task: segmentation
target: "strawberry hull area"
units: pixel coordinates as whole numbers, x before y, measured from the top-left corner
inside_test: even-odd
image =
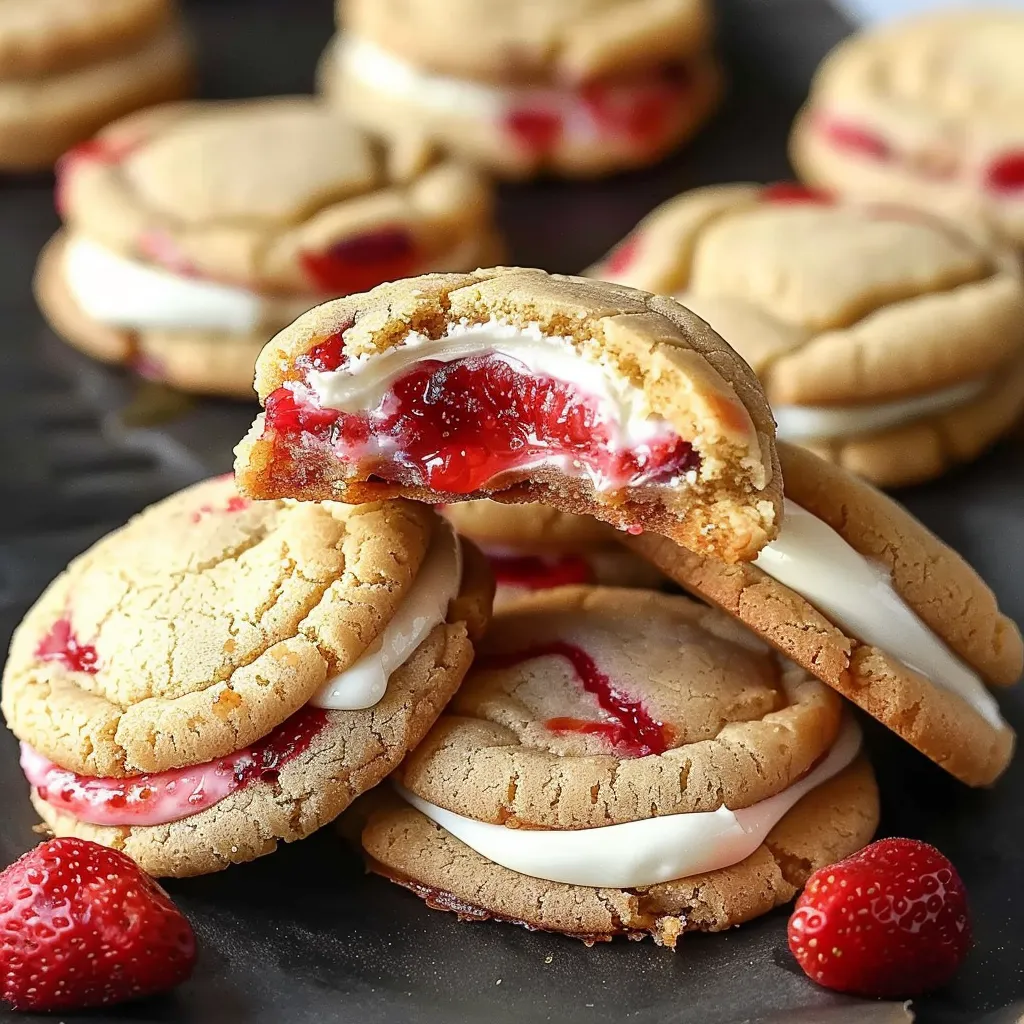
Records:
[[[646,943],[613,942],[589,949],[575,941],[498,923],[461,923],[451,914],[428,911],[414,895],[365,872],[336,831],[329,829],[261,861],[167,887],[194,924],[201,947],[197,974],[175,994],[111,1012],[60,1016],[64,1021],[266,1024],[338,1021],[355,1024],[471,1024],[557,1020],[566,1024],[771,1021],[905,1021],[898,1007],[856,1002],[818,989],[803,976],[787,951],[785,911],[721,935],[686,937],[675,955]],[[56,227],[49,178],[8,179],[0,193],[0,305],[0,467],[0,640],[5,644],[22,613],[68,560],[142,507],[195,480],[231,468],[231,448],[251,424],[256,403],[187,402],[90,361],[63,346],[44,326],[28,293],[34,255]],[[652,171],[575,186],[552,182],[502,188],[501,215],[512,261],[570,273],[592,263],[622,238],[651,207],[685,188],[718,181],[784,178],[786,133],[817,61],[847,28],[823,0],[721,0],[722,37],[733,85],[724,111],[683,153]],[[931,841],[952,859],[965,880],[974,915],[977,947],[951,989],[915,1003],[920,1022],[968,1024],[1024,998],[1019,949],[1024,907],[1024,861],[1017,839],[1024,831],[1024,763],[1019,759],[991,792],[971,792],[870,723],[867,736],[883,798],[883,832]],[[204,96],[233,96],[309,90],[316,59],[332,31],[330,2],[195,0],[185,6],[198,40]],[[1024,547],[1018,539],[1024,500],[1024,431],[973,466],[899,497],[979,569],[1011,616],[1024,620]],[[0,732],[0,862],[10,862],[38,839],[14,739]],[[1024,731],[1024,692],[999,698],[1011,725]],[[1,1024],[24,1019],[0,1006]]]

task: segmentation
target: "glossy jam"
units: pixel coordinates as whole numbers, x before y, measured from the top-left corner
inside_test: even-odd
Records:
[[[367,290],[383,282],[409,276],[415,269],[418,257],[416,242],[405,228],[389,227],[341,240],[322,252],[304,252],[300,254],[300,262],[313,287],[324,294],[345,295]]]
[[[582,557],[569,555],[554,557],[526,556],[503,556],[489,555],[488,559],[491,565],[496,582],[500,585],[535,590],[539,590],[568,585],[593,582],[593,574],[588,562]]]
[[[602,736],[620,757],[640,757],[667,751],[670,740],[669,730],[647,712],[639,701],[634,701],[598,668],[592,657],[579,646],[562,641],[554,641],[511,654],[485,656],[476,660],[476,667],[483,669],[506,669],[537,658],[555,656],[568,660],[585,691],[593,695],[602,709],[611,720],[580,719],[567,717],[551,718],[544,724],[555,733],[582,733]]]
[[[1006,193],[1024,192],[1024,153],[1006,153],[991,164],[987,170],[985,181],[987,187],[995,192]]]
[[[59,768],[29,749],[23,749],[22,764],[26,775],[40,797],[52,806],[81,820],[102,825],[156,825],[183,819],[216,804],[232,793],[256,781],[273,784],[284,766],[307,749],[327,720],[327,712],[306,706],[256,744],[221,759],[200,765],[121,779],[87,777]]]
[[[36,657],[43,661],[56,662],[71,671],[95,674],[101,667],[96,648],[90,644],[82,643],[76,635],[68,618],[63,618],[56,621],[48,633],[40,642],[35,651]]]
[[[764,187],[761,191],[759,197],[763,202],[782,204],[799,203],[830,205],[834,202],[833,196],[825,190],[810,187],[791,182],[778,182]]]
[[[553,150],[560,140],[563,129],[562,117],[555,111],[539,109],[516,108],[507,112],[503,119],[503,127],[506,134],[522,149],[531,154],[544,155]]]

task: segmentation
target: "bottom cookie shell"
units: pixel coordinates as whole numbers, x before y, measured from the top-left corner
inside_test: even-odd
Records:
[[[303,839],[338,816],[360,794],[377,785],[399,764],[409,749],[418,744],[453,695],[472,660],[473,650],[465,621],[437,627],[407,662],[391,676],[385,696],[372,710],[323,712],[325,722],[306,745],[277,772],[252,782],[199,813],[165,824],[105,826],[85,822],[51,805],[36,792],[30,796],[35,809],[53,835],[85,838],[126,853],[151,875],[185,877],[214,872],[273,852],[279,843]]]
[[[387,804],[370,815],[361,837],[369,868],[416,893],[432,908],[455,912],[462,920],[479,921],[491,918],[579,938],[588,944],[622,935],[635,939],[651,935],[657,944],[673,948],[686,931],[716,932],[744,923],[790,901],[814,871],[849,855],[870,842],[879,819],[878,791],[870,764],[863,757],[804,797],[787,813],[753,854],[730,867],[656,885],[627,890],[575,886],[522,875],[489,861],[397,797],[383,797]]]

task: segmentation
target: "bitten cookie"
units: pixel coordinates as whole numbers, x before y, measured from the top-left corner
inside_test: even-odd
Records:
[[[791,140],[791,158],[800,175],[807,181],[855,196],[904,202],[948,215],[960,214],[983,219],[1018,244],[1024,244],[1024,136],[1020,121],[1021,89],[1020,56],[1024,49],[1024,12],[990,9],[934,13],[901,21],[852,37],[829,55],[817,72],[808,102],[794,124]]]
[[[0,169],[26,171],[48,168],[67,149],[86,138],[108,122],[137,109],[183,96],[193,83],[189,51],[173,0],[6,0],[0,7]]]
[[[645,560],[627,551],[619,544],[613,528],[591,517],[567,514],[542,504],[508,504],[482,499],[445,506],[440,510],[461,535],[472,541],[488,559],[496,582],[495,608],[504,606],[531,592],[565,585],[594,583],[608,586],[657,587],[665,578]]]
[[[627,543],[679,584],[729,612],[782,653],[837,690],[962,781],[975,786],[991,784],[1006,769],[1016,740],[987,687],[1013,685],[1024,667],[1024,649],[1018,627],[999,611],[994,595],[967,563],[896,503],[859,479],[797,447],[779,444],[785,481],[786,509],[781,535],[750,564],[734,566],[695,555],[651,534],[627,539]]]
[[[495,242],[490,217],[490,189],[476,172],[450,162],[431,162],[417,145],[379,147],[337,113],[307,97],[179,104],[155,108],[122,120],[65,156],[58,169],[58,201],[66,226],[43,251],[35,278],[37,299],[54,328],[77,347],[100,359],[123,363],[184,390],[251,398],[255,359],[267,338],[324,298],[361,291],[389,279],[430,270],[465,270],[493,257]]]
[[[716,107],[721,89],[721,69],[711,50],[710,6],[703,0],[511,0],[496,5],[462,0],[344,0],[338,4],[341,32],[326,50],[320,65],[321,90],[366,128],[392,138],[420,137],[475,161],[506,177],[520,178],[546,171],[569,176],[598,175],[654,162],[694,133]]]
[[[488,619],[494,585],[481,555],[459,543],[450,526],[425,507],[400,501],[357,506],[247,501],[228,477],[194,486],[155,505],[81,556],[47,589],[15,633],[3,679],[2,707],[9,726],[22,742],[22,764],[38,814],[55,834],[86,837],[124,851],[151,874],[184,876],[210,872],[272,852],[279,841],[299,840],[338,815],[354,797],[379,782],[423,736],[456,689],[473,657],[473,640]]]
[[[837,696],[803,670],[783,660],[719,612],[681,597],[573,586],[536,595],[497,615],[470,674],[451,706],[395,775],[403,802],[373,813],[362,833],[370,868],[412,889],[433,905],[472,920],[494,917],[593,941],[624,933],[672,946],[686,930],[718,931],[753,918],[792,898],[812,870],[848,855],[869,841],[878,822],[877,794],[870,766],[858,754],[861,735]]]
[[[509,502],[540,501],[565,512],[591,515],[624,529],[647,528],[729,559],[750,558],[777,531],[776,512],[781,483],[775,470],[772,418],[754,376],[722,339],[678,303],[634,290],[531,270],[499,268],[468,275],[428,276],[399,282],[315,308],[267,344],[257,364],[257,390],[266,409],[236,451],[240,487],[253,497],[333,498],[354,502],[398,494],[440,504],[486,496]]]
[[[981,232],[902,207],[845,202],[799,186],[719,186],[687,192],[657,209],[589,275],[676,296],[723,335],[757,371],[776,418],[779,437],[803,445],[882,486],[904,485],[938,476],[953,464],[974,459],[1012,426],[1024,408],[1024,282],[1016,255]]]

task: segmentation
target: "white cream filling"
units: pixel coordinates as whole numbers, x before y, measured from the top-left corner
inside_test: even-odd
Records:
[[[849,716],[829,753],[815,768],[779,794],[736,812],[724,807],[712,812],[681,813],[595,828],[576,830],[519,829],[478,821],[443,809],[397,786],[402,796],[422,813],[488,860],[524,875],[572,885],[615,888],[633,888],[661,883],[731,866],[753,854],[771,830],[801,798],[851,764],[861,745],[861,732],[853,718]]]
[[[772,407],[780,439],[796,442],[820,439],[844,438],[873,433],[912,422],[927,416],[952,410],[963,406],[981,394],[989,384],[987,380],[977,380],[907,399],[877,404],[849,406],[814,406],[784,405]]]
[[[852,636],[886,653],[935,684],[959,695],[992,725],[1000,728],[1004,723],[997,704],[980,677],[950,650],[948,646],[925,624],[897,592],[888,569],[862,556],[831,527],[787,498],[781,535],[761,551],[754,565],[797,593]]]
[[[390,676],[403,665],[436,626],[446,621],[450,601],[458,595],[462,578],[462,556],[460,543],[452,527],[444,521],[439,526],[410,589],[381,635],[352,666],[327,681],[310,701],[314,706],[332,710],[358,710],[373,707],[384,697]]]
[[[597,402],[598,409],[610,432],[609,445],[610,451],[635,449],[673,436],[667,421],[651,412],[644,393],[606,366],[576,350],[568,337],[546,335],[535,322],[522,327],[493,318],[483,323],[451,322],[443,338],[434,340],[412,331],[402,343],[380,354],[360,355],[338,370],[309,372],[307,380],[321,407],[352,414],[377,409],[396,382],[422,360],[447,362],[471,356],[500,358],[528,375],[551,377],[568,383]],[[566,456],[545,456],[535,464],[558,464],[567,472],[586,472],[599,490],[621,485],[621,481],[607,481],[599,472]]]
[[[106,325],[131,329],[206,330],[246,334],[257,327],[261,313],[259,296],[249,290],[205,280],[189,278],[130,260],[86,238],[72,236],[65,245],[63,265],[65,281],[75,301],[90,318]]]

